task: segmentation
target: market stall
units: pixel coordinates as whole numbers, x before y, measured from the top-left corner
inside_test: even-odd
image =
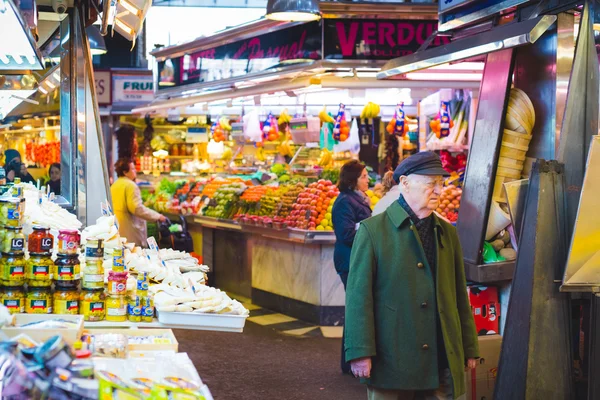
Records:
[[[385,18],[376,18],[359,5],[339,10],[337,5],[323,3],[325,18],[320,22],[293,24],[261,20],[185,44],[154,50],[156,98],[151,104],[133,109],[140,119],[120,121],[134,125],[139,134],[151,117],[155,138],[147,138],[149,151],[140,154],[140,179],[149,180],[148,205],[169,214],[172,221],[184,214],[189,229],[195,231],[194,249],[212,269],[208,279],[221,288],[251,298],[254,303],[318,324],[337,325],[343,318],[344,290],[333,266],[333,234],[330,213],[336,194],[337,173],[345,162],[356,157],[369,166],[372,178],[371,201],[374,206],[382,194],[376,179],[394,167],[406,156],[428,146],[419,146],[420,125],[427,125],[425,136],[438,136],[438,149],[466,148],[473,131],[468,117],[476,103],[483,64],[477,61],[463,67],[443,66],[427,74],[389,82],[378,81],[374,76],[391,56],[415,52],[436,29],[437,7],[404,3],[386,11]],[[422,117],[420,101],[442,90],[452,108],[442,112],[439,95],[435,113],[430,106]],[[460,199],[457,192],[448,193],[448,206],[439,212],[452,216]],[[428,129],[440,122],[441,112],[453,123],[446,131]],[[437,37],[432,45],[444,44],[448,38]],[[448,185],[459,185],[459,165],[455,165],[457,181]]]

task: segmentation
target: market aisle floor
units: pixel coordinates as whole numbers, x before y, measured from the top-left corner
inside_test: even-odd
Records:
[[[231,333],[179,330],[175,332],[181,352],[187,352],[194,363],[201,377],[211,390],[215,400],[304,400],[366,400],[366,389],[355,378],[341,374],[339,365],[340,339],[325,338],[321,336],[299,337],[283,334],[268,327],[252,323],[246,323],[243,334]]]

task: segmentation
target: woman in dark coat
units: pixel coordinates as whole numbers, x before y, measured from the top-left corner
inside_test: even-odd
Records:
[[[369,178],[365,165],[356,160],[352,160],[345,164],[341,169],[338,185],[340,193],[333,206],[332,213],[332,219],[336,240],[334,251],[334,265],[346,289],[352,245],[360,222],[371,216],[370,200],[365,193],[368,189]],[[341,364],[342,372],[350,373],[350,366],[345,360],[342,340],[342,356]]]

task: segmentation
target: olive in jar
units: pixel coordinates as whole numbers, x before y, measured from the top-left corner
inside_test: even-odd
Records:
[[[79,315],[79,299],[80,295],[76,289],[57,289],[53,296],[53,300],[54,310],[55,314],[60,314]]]
[[[84,288],[81,293],[80,298],[80,309],[85,321],[101,321],[105,319],[106,307],[104,289],[86,289]]]
[[[52,314],[52,303],[53,299],[49,288],[41,288],[32,288],[27,292],[25,308],[26,313],[31,314]]]
[[[52,283],[52,270],[54,263],[50,257],[50,255],[40,254],[30,254],[30,258],[26,261],[26,278],[29,287],[49,287]]]
[[[6,253],[2,253],[2,257],[0,260],[0,284],[4,286],[22,286],[25,281],[25,269],[26,263],[23,254]]]
[[[19,313],[23,313],[25,309],[25,294],[22,287],[16,286],[17,287],[12,287],[3,287],[0,293],[0,300],[3,305],[8,309],[11,314]]]
[[[0,225],[9,226],[22,226],[24,212],[25,202],[25,198],[7,198],[3,199],[0,199]]]
[[[0,251],[7,253],[23,253],[25,248],[26,237],[22,232],[22,227],[17,227],[5,226],[2,232],[2,239],[0,242]]]

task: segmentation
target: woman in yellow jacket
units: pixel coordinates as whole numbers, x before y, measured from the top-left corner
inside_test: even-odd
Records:
[[[143,247],[147,247],[147,242],[146,221],[158,221],[162,222],[166,221],[166,217],[144,206],[142,201],[140,189],[135,182],[136,176],[136,171],[134,163],[129,159],[119,159],[115,165],[115,170],[117,174],[118,178],[111,186],[111,192],[114,212],[119,224],[119,233],[121,237],[125,237],[128,242],[134,243],[138,246]]]

